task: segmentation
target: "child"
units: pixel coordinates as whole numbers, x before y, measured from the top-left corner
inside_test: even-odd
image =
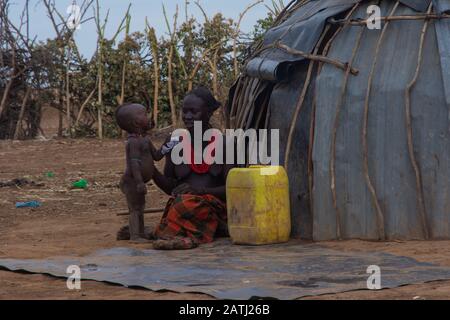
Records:
[[[138,104],[124,104],[117,109],[115,115],[117,123],[121,129],[128,133],[126,148],[126,170],[121,180],[120,187],[126,197],[130,213],[129,218],[129,226],[121,229],[118,234],[118,240],[122,240],[129,239],[134,242],[145,242],[152,236],[145,232],[143,214],[145,206],[145,196],[147,192],[146,183],[151,180],[154,170],[154,156],[159,161],[162,157],[145,134],[151,127],[151,123],[148,118],[145,107]]]

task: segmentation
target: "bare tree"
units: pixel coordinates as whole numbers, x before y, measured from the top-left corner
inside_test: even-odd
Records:
[[[246,7],[244,11],[243,12],[239,14],[239,17],[234,30],[233,39],[233,49],[234,71],[234,75],[236,79],[239,75],[239,66],[237,54],[238,52],[238,40],[240,36],[241,32],[241,29],[240,29],[243,19],[248,12],[254,7],[262,3],[264,3],[264,0],[259,0],[255,2]]]
[[[22,126],[23,117],[24,117],[25,110],[31,91],[31,87],[27,87],[26,91],[21,107],[19,117],[17,122],[13,139],[16,140],[19,138],[20,131]]]
[[[90,8],[94,0],[84,0],[80,8],[80,16],[76,17],[81,21],[75,21],[71,24],[69,24],[67,19],[56,9],[55,0],[42,0],[47,10],[47,14],[51,21],[58,40],[60,53],[61,65],[65,65],[65,75],[61,75],[61,86],[59,91],[60,97],[60,104],[63,100],[62,96],[64,91],[66,107],[66,114],[67,130],[70,135],[72,134],[72,118],[71,101],[70,84],[71,60],[73,52],[77,55],[78,61],[82,60],[75,42],[73,38],[78,25],[91,19],[83,20],[89,8]],[[62,104],[60,107],[58,136],[62,136],[63,116],[63,111]]]
[[[173,27],[172,31],[168,20],[166,11],[163,5],[163,11],[168,30],[170,37],[170,45],[168,57],[168,75],[167,79],[168,83],[168,91],[171,114],[172,125],[176,127],[177,121],[177,114],[175,102],[174,98],[173,81],[173,59],[176,48],[176,38],[177,22],[179,9],[177,4],[175,14],[173,20]]]
[[[154,86],[153,95],[153,119],[155,127],[158,127],[158,114],[159,110],[158,106],[159,92],[159,82],[160,76],[159,57],[158,42],[154,28],[151,27],[146,19],[147,31],[147,36],[150,43],[150,47],[153,57]]]
[[[98,101],[97,126],[98,124],[97,134],[99,139],[103,139],[103,88],[104,66],[104,52],[103,52],[106,39],[105,34],[106,27],[108,22],[109,14],[109,9],[107,12],[105,19],[101,22],[100,13],[100,7],[99,2],[100,1],[96,0],[96,9],[94,9],[94,13],[98,36],[97,45],[97,71],[98,97]],[[124,28],[124,25],[129,15],[131,4],[130,4],[124,17],[119,25],[115,34],[110,40],[113,44],[115,42],[118,36]]]

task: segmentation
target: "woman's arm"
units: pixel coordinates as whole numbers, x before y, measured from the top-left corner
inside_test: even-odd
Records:
[[[172,192],[177,185],[177,183],[174,172],[174,166],[170,158],[170,152],[166,157],[165,161],[164,174],[161,173],[155,168],[153,179],[156,185],[163,191],[167,194],[171,196]]]

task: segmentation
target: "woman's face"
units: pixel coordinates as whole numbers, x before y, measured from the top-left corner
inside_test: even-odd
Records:
[[[182,113],[182,119],[186,127],[186,129],[190,130],[194,128],[194,121],[202,121],[203,126],[209,122],[209,113],[207,112],[207,108],[204,101],[200,98],[194,95],[189,95],[185,97],[183,102]]]

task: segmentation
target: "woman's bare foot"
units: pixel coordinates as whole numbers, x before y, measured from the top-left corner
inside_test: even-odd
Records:
[[[144,238],[150,240],[156,240],[155,231],[155,229],[150,227],[145,227],[144,230]]]
[[[172,238],[174,239],[160,240],[156,240],[153,244],[153,248],[156,250],[184,250],[196,248],[199,245],[190,238]]]

